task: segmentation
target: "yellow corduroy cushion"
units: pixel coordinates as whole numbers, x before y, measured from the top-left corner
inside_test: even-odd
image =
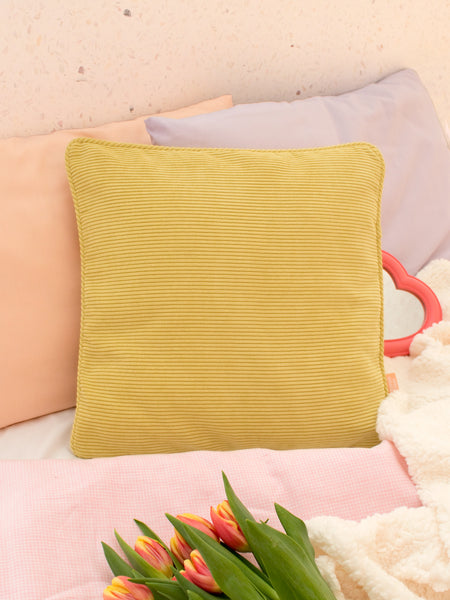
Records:
[[[382,272],[379,218],[384,162],[377,148],[365,143],[304,150],[254,150],[170,148],[122,144],[79,138],[68,145],[66,162],[78,220],[82,270],[82,311],[76,415],[72,435],[72,449],[79,457],[199,450],[228,450],[250,447],[281,449],[370,445],[376,444],[375,423],[378,405],[386,394],[383,360]]]

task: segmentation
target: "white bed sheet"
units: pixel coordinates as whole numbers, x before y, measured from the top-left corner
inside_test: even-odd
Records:
[[[46,459],[50,458],[65,459],[76,459],[70,449],[70,438],[75,409],[72,408],[13,425],[0,430],[0,459]]]

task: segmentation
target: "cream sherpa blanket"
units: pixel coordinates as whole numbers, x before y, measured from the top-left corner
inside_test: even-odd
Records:
[[[388,514],[372,516],[360,522],[347,521],[333,517],[318,517],[307,522],[311,538],[318,551],[318,563],[324,575],[330,583],[338,600],[450,600],[450,261],[438,260],[432,262],[417,275],[436,292],[443,309],[443,320],[415,337],[410,350],[411,356],[386,359],[386,372],[395,372],[401,389],[390,394],[380,406],[377,429],[381,439],[391,440],[406,460],[412,478],[417,487],[423,506],[419,508],[400,508]]]

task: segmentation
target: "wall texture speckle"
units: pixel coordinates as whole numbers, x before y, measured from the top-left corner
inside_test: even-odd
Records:
[[[444,128],[450,138],[450,0],[215,0],[78,0],[71,2],[56,0],[2,0],[0,26],[0,137],[44,133],[56,129],[95,125],[175,108],[225,93],[232,93],[235,103],[268,100],[292,100],[319,94],[332,94],[354,89],[401,68],[410,67],[419,73],[432,98]]]

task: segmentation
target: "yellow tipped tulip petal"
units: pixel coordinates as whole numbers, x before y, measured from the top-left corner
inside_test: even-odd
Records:
[[[184,523],[192,526],[206,534],[214,540],[218,542],[219,538],[212,523],[209,521],[199,516],[189,513],[184,513],[176,517]],[[188,559],[193,549],[188,544],[184,538],[175,530],[175,534],[170,541],[170,550],[182,564],[187,559]]]
[[[193,550],[190,555],[190,560],[188,559],[184,561],[184,566],[185,570],[180,572],[184,577],[202,589],[210,593],[217,594],[221,594],[221,589],[217,584],[198,550]]]
[[[216,531],[225,544],[234,550],[241,552],[247,552],[251,550],[244,536],[242,531],[233,514],[227,499],[218,505],[216,509],[211,507],[210,512],[211,518]]]
[[[153,567],[168,577],[173,573],[171,568],[173,564],[171,557],[162,545],[158,541],[146,536],[139,536],[136,541],[135,546],[135,551]]]
[[[107,586],[103,593],[103,600],[153,600],[153,593],[144,585],[138,584],[130,582],[128,578],[124,576],[118,576],[113,579],[111,585]]]
[[[219,536],[218,536],[213,524],[209,521],[199,516],[192,514],[188,513],[184,513],[176,517],[184,523],[190,525],[195,528],[203,532],[216,541],[219,541]]]
[[[179,561],[181,564],[185,560],[189,558],[192,549],[187,543],[185,539],[176,531],[174,535],[170,541],[170,550]]]

